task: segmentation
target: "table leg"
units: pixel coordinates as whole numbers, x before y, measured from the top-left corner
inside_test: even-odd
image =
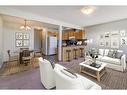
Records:
[[[97,79],[99,83],[100,81],[100,75],[98,70],[96,73],[97,75]]]

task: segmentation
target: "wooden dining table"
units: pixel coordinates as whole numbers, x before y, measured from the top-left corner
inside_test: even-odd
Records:
[[[23,55],[23,51],[20,51],[19,54],[19,63],[22,64],[23,64],[23,60],[22,59]],[[30,53],[34,53],[35,50],[29,50]],[[34,58],[34,55],[33,56]]]
[[[14,52],[14,53],[18,54],[19,59],[19,63],[22,64],[23,64],[23,59],[22,61],[23,54],[23,50],[19,50]],[[35,52],[39,50],[30,50],[29,49],[30,53],[34,53],[34,54],[33,58],[35,56]]]

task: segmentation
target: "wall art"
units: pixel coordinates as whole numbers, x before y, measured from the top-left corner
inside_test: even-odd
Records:
[[[111,48],[115,48],[118,49],[119,47],[119,39],[117,38],[113,38],[112,36],[111,41]]]
[[[22,40],[16,40],[16,45],[17,47],[21,47],[23,44]]]
[[[111,34],[112,38],[113,36],[116,37],[114,36],[119,36],[119,31],[112,31]]]
[[[100,40],[99,45],[100,46],[104,46],[105,42],[104,44],[104,40]]]
[[[30,43],[29,42],[30,34],[28,33],[16,32],[15,37],[16,35],[15,39],[16,37],[16,47],[20,47],[27,46],[28,47]]]
[[[23,33],[23,39],[29,39],[29,33]]]
[[[121,37],[120,42],[121,47],[122,46],[127,45],[127,38],[125,37]]]
[[[124,30],[120,30],[120,36],[126,36],[126,31]]]
[[[16,32],[16,36],[15,34],[16,38],[17,39],[23,39],[23,33],[19,32]]]
[[[110,32],[105,32],[105,38],[109,38],[110,36]]]
[[[29,46],[29,40],[23,40],[23,46]]]
[[[110,48],[110,43],[111,43],[109,38],[106,38],[105,41],[105,47]]]

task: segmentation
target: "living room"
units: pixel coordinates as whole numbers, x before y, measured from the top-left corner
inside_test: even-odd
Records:
[[[42,55],[38,58],[39,60],[39,67],[31,70],[26,70],[26,71],[14,74],[4,77],[2,76],[0,80],[1,84],[0,88],[3,89],[53,89],[78,89],[82,89],[86,90],[95,89],[100,89],[104,90],[111,89],[127,89],[127,84],[126,86],[127,81],[126,74],[127,74],[126,67],[126,59],[127,49],[126,51],[127,43],[127,30],[126,26],[127,22],[126,16],[127,16],[126,12],[127,8],[126,6],[85,6],[59,6],[55,7],[51,6],[45,6],[40,7],[32,6],[25,6],[24,8],[20,6],[20,7],[5,7],[0,7],[0,13],[6,15],[19,17],[23,17],[22,20],[24,25],[24,18],[40,22],[46,23],[47,27],[51,24],[59,33],[54,35],[58,37],[58,46],[57,44],[58,52],[58,57],[54,56],[48,56]],[[10,32],[15,30],[7,29],[7,26],[13,26],[13,29],[20,26],[16,26],[17,24],[13,25],[12,21],[8,21],[7,17],[4,16],[4,20],[6,20],[3,25],[4,29],[0,31],[4,31],[8,34],[4,38],[4,42],[1,42],[1,46],[2,57],[4,61],[6,61],[7,53],[6,51],[10,48],[16,51],[15,44],[15,33],[12,37]],[[35,9],[47,10],[43,14],[47,15],[47,18],[43,19],[39,16],[35,16]],[[72,30],[72,35],[67,37],[65,43],[63,43],[62,35],[65,30]],[[34,38],[30,38],[30,49],[38,49],[37,44],[39,42],[33,42]],[[93,12],[91,15],[82,13],[81,9],[86,8],[92,8]],[[42,52],[45,52],[46,41],[44,41],[43,47],[40,46],[39,48],[43,48]],[[74,24],[59,22],[62,18],[63,19]],[[54,16],[58,17],[58,21],[50,19],[48,18]],[[25,12],[32,11],[30,10],[34,10],[34,12],[26,16]],[[77,35],[80,31],[82,35],[77,38],[73,36],[76,34]],[[70,11],[72,15],[73,14],[78,13],[73,17],[67,17],[70,15]],[[65,48],[64,54],[62,50],[63,48],[62,45],[64,44]],[[12,9],[18,9],[20,14],[15,14],[18,12]],[[62,11],[60,15],[54,15],[58,12]],[[30,31],[30,35],[32,33],[36,33],[36,31]],[[55,66],[54,69],[51,66],[52,62]],[[1,32],[1,41],[3,40],[2,38],[3,32]],[[24,9],[24,14],[21,14],[20,11],[23,11]],[[72,72],[71,73],[68,78],[68,72]],[[77,20],[72,20],[77,18],[78,17],[80,18]],[[50,32],[49,34],[53,35],[55,34]],[[62,71],[61,72],[61,68],[66,69]],[[13,39],[11,44],[10,38]],[[5,44],[9,42],[11,45]],[[63,60],[65,56],[67,60]],[[95,67],[99,64],[100,67]],[[84,52],[80,49],[83,48]],[[35,37],[34,35],[29,37]],[[96,66],[90,66],[91,64]],[[70,69],[66,73],[66,70]],[[11,18],[12,20],[15,18]],[[0,27],[2,27],[1,23]],[[53,77],[55,76],[55,80]],[[64,16],[67,15],[68,13],[68,16]],[[14,31],[17,32],[18,30]],[[65,10],[66,8],[67,12]],[[84,21],[81,20],[84,19]],[[56,62],[56,64],[53,63]],[[25,81],[23,79],[24,77]],[[20,81],[20,83],[17,82]],[[71,34],[66,34],[69,35]],[[23,66],[26,67],[28,66]],[[54,73],[55,70],[55,74]]]

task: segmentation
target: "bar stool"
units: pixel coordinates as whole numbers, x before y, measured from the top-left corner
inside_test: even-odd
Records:
[[[75,53],[75,58],[73,59],[77,59],[77,50],[79,50],[75,48],[73,49]]]
[[[85,48],[80,48],[81,54],[81,56],[79,57],[83,57],[83,49]]]
[[[70,54],[71,50],[66,50],[66,51],[68,54],[68,61],[70,61]]]

